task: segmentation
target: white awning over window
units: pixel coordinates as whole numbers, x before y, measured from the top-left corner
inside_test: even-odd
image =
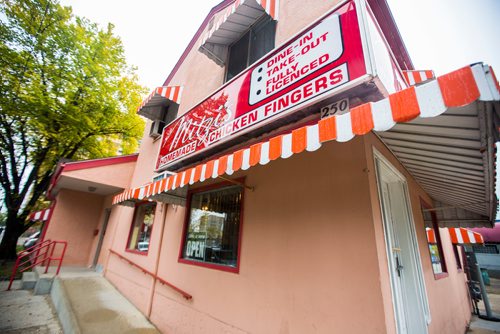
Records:
[[[225,13],[216,21],[209,24],[208,29],[203,37],[199,50],[213,60],[220,66],[224,66],[227,56],[228,50],[228,46],[236,41],[261,17],[266,13],[276,21],[278,17],[279,0],[236,0],[232,5],[224,9]]]
[[[182,92],[182,86],[164,86],[154,89],[153,91],[141,104],[138,108],[137,111],[138,114],[152,120],[161,119],[161,110],[166,107],[172,105],[178,106],[180,104]]]

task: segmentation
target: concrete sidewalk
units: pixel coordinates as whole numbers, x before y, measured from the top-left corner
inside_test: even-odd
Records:
[[[51,302],[49,296],[35,296],[31,291],[21,290],[5,291],[8,285],[8,281],[0,282],[0,333],[9,334],[58,334],[63,332]],[[20,288],[20,281],[15,281],[13,287]]]

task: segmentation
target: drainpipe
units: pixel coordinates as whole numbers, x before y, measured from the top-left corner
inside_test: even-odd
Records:
[[[166,220],[166,216],[168,205],[167,203],[163,203],[162,206],[163,210],[162,215],[162,221],[160,229],[160,240],[157,251],[155,264],[153,272],[154,275],[152,280],[152,284],[150,290],[148,306],[147,311],[147,318],[149,319],[151,315],[152,311],[152,307],[154,296],[157,279],[158,272],[163,239],[164,235],[164,229]]]

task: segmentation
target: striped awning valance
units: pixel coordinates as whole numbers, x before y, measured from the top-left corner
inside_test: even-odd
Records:
[[[393,94],[379,102],[363,104],[353,108],[348,113],[323,119],[315,124],[298,128],[287,134],[283,134],[181,171],[164,179],[140,187],[127,190],[114,197],[113,204],[148,199],[162,193],[166,193],[176,189],[212,178],[217,178],[225,174],[230,175],[239,170],[246,170],[258,164],[265,165],[278,158],[286,158],[304,151],[314,151],[320,148],[324,142],[335,140],[339,142],[349,141],[356,135],[360,136],[373,131],[387,131],[398,123],[411,121],[416,118],[430,118],[439,116],[450,108],[466,106],[476,101],[500,101],[500,89],[490,67],[479,65],[468,66],[440,77],[418,86],[414,86]]]

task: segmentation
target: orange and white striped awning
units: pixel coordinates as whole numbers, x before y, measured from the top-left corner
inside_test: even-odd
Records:
[[[437,243],[437,242],[434,230],[431,228],[427,227],[426,230],[426,234],[428,243],[433,244]]]
[[[154,120],[161,116],[157,107],[166,104],[173,103],[180,104],[182,92],[182,86],[164,86],[162,87],[158,87],[152,91],[136,110],[138,114],[147,118]]]
[[[203,53],[223,67],[227,57],[227,46],[239,39],[265,12],[274,20],[278,20],[279,4],[279,0],[235,0],[233,4],[225,8],[223,14],[218,14],[218,19],[209,25],[201,40],[199,51]]]
[[[471,231],[465,228],[447,228],[450,235],[451,240],[453,244],[483,244],[484,240],[481,234],[476,232]],[[427,241],[431,244],[436,244],[437,241],[434,229],[430,228],[426,228]]]
[[[429,80],[435,79],[434,71],[430,70],[406,70],[408,71],[403,71],[403,75],[408,85],[411,86],[415,85],[420,84]]]
[[[47,221],[50,216],[50,212],[51,210],[49,207],[48,209],[40,210],[41,211],[32,212],[29,216],[29,220],[34,221],[43,221],[43,222]]]
[[[484,244],[484,240],[481,234],[476,232],[471,231],[465,228],[448,228],[450,235],[451,240],[453,244]]]
[[[386,98],[377,102],[363,104],[353,108],[348,113],[323,119],[315,124],[298,128],[287,134],[280,135],[237,151],[187,169],[165,179],[136,188],[128,190],[114,197],[113,204],[118,204],[125,201],[134,201],[147,199],[153,196],[212,178],[216,178],[225,174],[230,175],[239,170],[246,170],[255,165],[265,165],[274,160],[281,158],[285,159],[295,154],[305,151],[314,151],[320,148],[323,143],[334,140],[341,142],[348,141],[357,135],[363,135],[371,131],[386,131],[390,129],[397,123],[410,121],[418,117],[427,118],[435,117],[445,112],[448,108],[465,106],[478,100],[483,101],[500,101],[500,89],[491,69],[481,64],[468,66],[418,86],[414,86],[393,94]]]

